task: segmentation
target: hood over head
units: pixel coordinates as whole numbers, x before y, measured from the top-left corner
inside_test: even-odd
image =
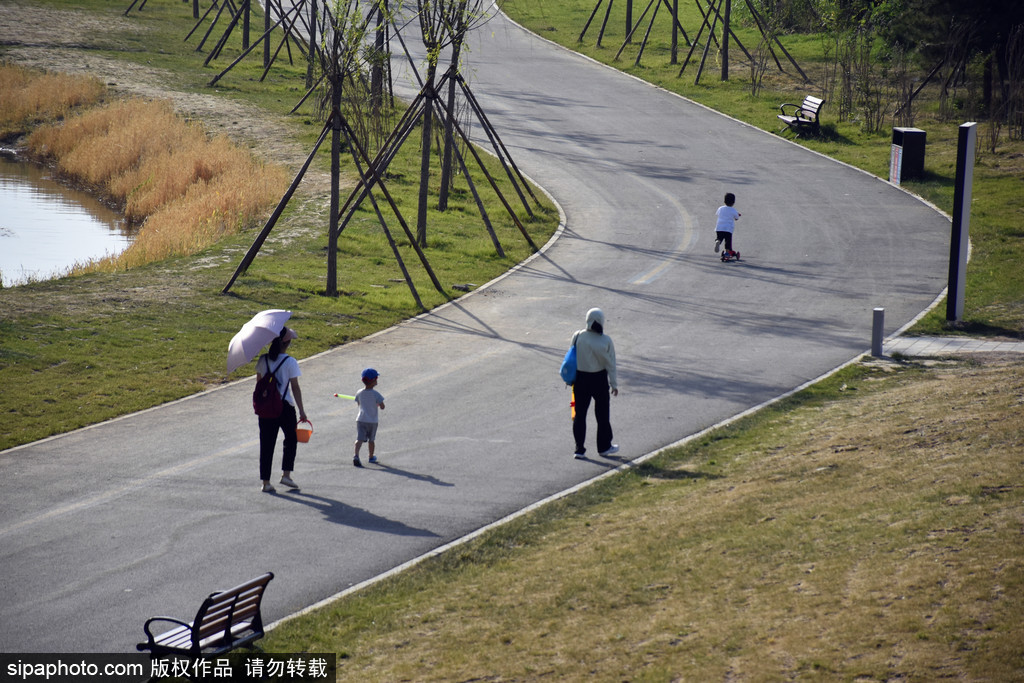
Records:
[[[587,312],[586,325],[586,329],[590,330],[594,328],[595,322],[599,327],[598,331],[603,331],[603,327],[605,322],[605,316],[602,310],[598,308],[592,308]]]

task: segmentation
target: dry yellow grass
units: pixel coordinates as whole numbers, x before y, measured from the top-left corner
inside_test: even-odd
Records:
[[[114,102],[85,112],[57,124],[41,126],[28,137],[27,147],[34,156],[53,160],[63,176],[97,189],[122,207],[129,223],[142,225],[133,244],[122,254],[77,266],[72,272],[121,270],[171,256],[195,254],[226,234],[231,234],[259,220],[279,199],[288,183],[284,169],[265,165],[223,137],[209,139],[202,127],[179,119],[168,102],[133,99]]]
[[[96,77],[74,76],[65,74],[35,71],[4,62],[0,67],[0,138],[21,132],[35,123],[64,117],[76,108],[98,102],[103,97],[104,87]]]
[[[225,235],[235,233],[261,219],[280,197],[284,190],[286,179],[281,170],[260,166],[244,152],[236,148],[230,148],[230,152],[220,157],[222,161],[232,157],[243,157],[212,174],[208,180],[202,177],[210,168],[198,160],[192,168],[196,176],[182,195],[164,203],[147,219],[132,246],[120,255],[109,260],[104,269],[124,269],[162,258],[170,254],[194,254]]]
[[[112,198],[127,201],[136,188],[130,184],[138,179],[138,173],[175,148],[180,140],[188,142],[195,132],[177,118],[167,102],[132,99],[114,102],[74,117],[58,125],[49,125],[36,130],[28,137],[27,144],[31,154],[55,160],[59,171],[66,176],[102,189]],[[147,215],[135,213],[134,221]]]

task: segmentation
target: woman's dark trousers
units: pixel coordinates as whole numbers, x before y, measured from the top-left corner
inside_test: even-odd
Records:
[[[594,373],[578,371],[574,389],[576,409],[576,416],[573,422],[573,432],[577,453],[585,454],[586,426],[587,413],[592,399],[594,404],[594,412],[597,423],[597,448],[599,453],[608,450],[612,445],[613,435],[610,420],[610,389],[606,370]]]
[[[269,481],[271,476],[273,457],[279,429],[284,432],[283,456],[282,471],[289,472],[294,470],[297,447],[297,415],[294,407],[285,401],[280,417],[274,418],[259,418],[260,450],[260,478],[264,481]]]

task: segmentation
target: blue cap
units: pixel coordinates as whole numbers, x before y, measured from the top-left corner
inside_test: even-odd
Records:
[[[378,371],[373,368],[367,368],[362,371],[361,376],[363,380],[374,379],[378,378],[379,374]]]

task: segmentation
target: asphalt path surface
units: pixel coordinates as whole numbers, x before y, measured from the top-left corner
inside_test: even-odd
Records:
[[[885,307],[888,334],[912,319],[935,299],[945,284],[950,221],[934,209],[889,184],[551,45],[498,17],[473,33],[467,67],[473,89],[521,168],[556,198],[565,215],[564,232],[538,256],[474,294],[364,340],[303,360],[301,386],[316,433],[300,449],[295,473],[301,492],[259,492],[256,421],[250,406],[251,380],[0,454],[0,566],[6,591],[0,606],[0,649],[6,652],[118,652],[134,650],[146,618],[160,614],[190,619],[204,596],[269,570],[276,573],[263,605],[267,621],[279,619],[550,496],[795,388],[869,350],[873,307]],[[560,359],[589,307],[602,307],[618,352],[621,395],[611,400],[618,459],[573,460],[568,391],[556,375]],[[355,469],[350,465],[356,408],[333,393],[354,393],[365,366],[379,368],[386,406],[377,440],[381,465]],[[722,264],[713,252],[714,214],[727,190],[737,195],[739,263]],[[302,328],[292,351],[302,355]]]

